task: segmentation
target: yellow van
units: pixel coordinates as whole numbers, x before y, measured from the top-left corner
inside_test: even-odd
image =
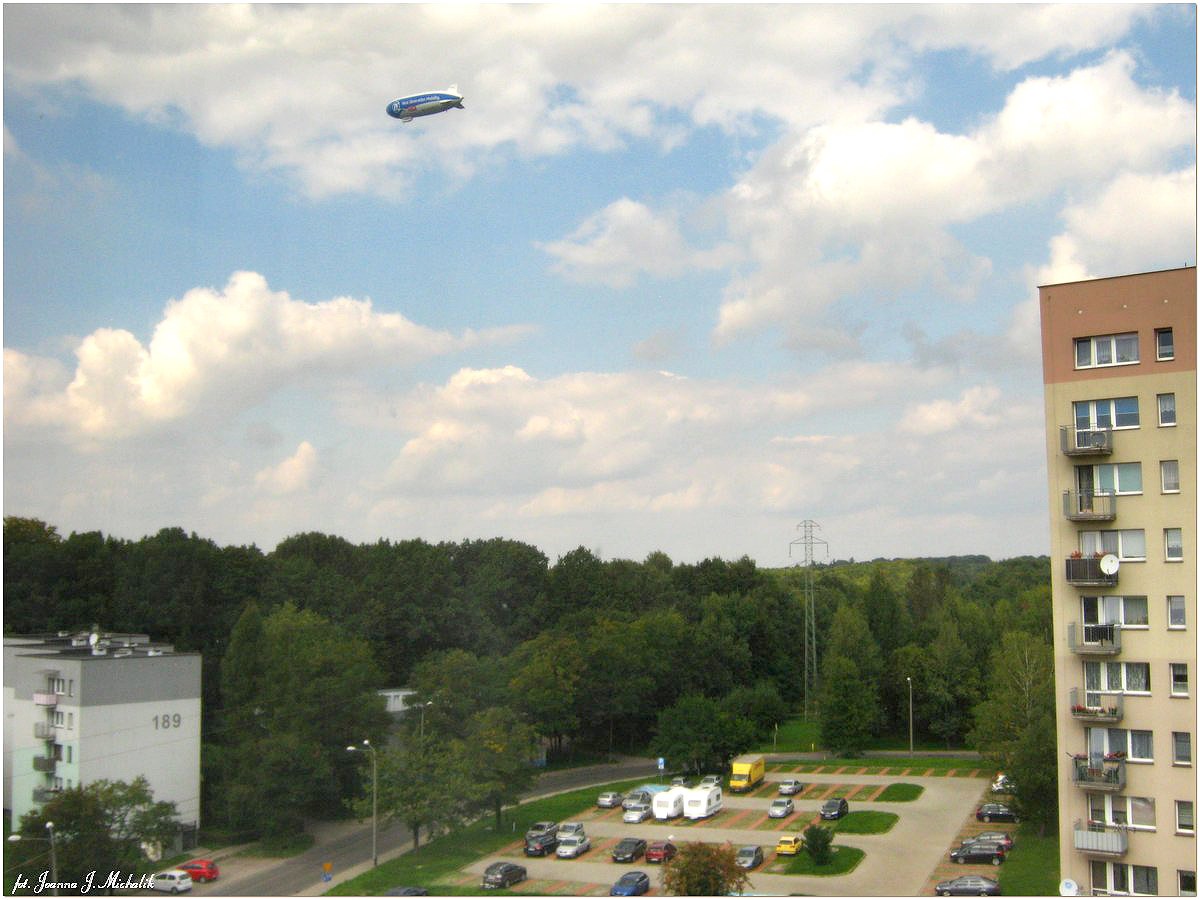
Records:
[[[752,789],[765,780],[765,759],[762,755],[752,754],[747,754],[735,758],[731,764],[731,773],[729,785],[730,790],[734,792],[744,792]]]

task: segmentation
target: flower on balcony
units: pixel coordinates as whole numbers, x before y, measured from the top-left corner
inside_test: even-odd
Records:
[[[1086,714],[1088,711],[1087,707],[1077,704],[1071,707],[1071,712],[1074,714]]]
[[[1081,559],[1082,555],[1081,551],[1075,550],[1071,552],[1070,557],[1072,559]]]
[[[1126,755],[1125,751],[1113,751],[1105,754],[1104,759],[1107,761],[1116,761],[1125,759]]]

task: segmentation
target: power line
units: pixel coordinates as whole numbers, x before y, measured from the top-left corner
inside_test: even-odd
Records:
[[[818,661],[815,613],[815,595],[812,569],[814,544],[824,545],[826,557],[828,557],[828,543],[814,535],[814,530],[820,530],[819,524],[811,520],[806,520],[796,526],[798,530],[802,530],[802,537],[789,542],[789,557],[795,544],[801,544],[804,549],[804,568],[805,572],[803,592],[804,596],[804,715],[808,719],[810,697],[814,698],[818,687]]]

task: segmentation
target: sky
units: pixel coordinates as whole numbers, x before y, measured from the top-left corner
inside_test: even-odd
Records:
[[[610,560],[666,552],[677,563],[747,555],[765,567],[800,562],[799,523],[818,522],[816,560],[1049,552],[1037,285],[1196,264],[1196,9],[1194,5],[68,5],[4,6],[4,513],[131,539],[176,526],[218,542],[272,548],[288,535],[317,530],[356,542],[509,538],[537,545],[552,561],[581,545]],[[384,113],[392,98],[456,85],[465,107],[404,124]]]

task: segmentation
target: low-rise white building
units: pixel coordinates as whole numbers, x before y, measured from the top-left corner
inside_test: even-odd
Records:
[[[92,632],[4,638],[4,806],[17,827],[21,816],[52,798],[56,792],[103,779],[130,782],[143,775],[157,800],[174,802],[184,827],[200,826],[201,656],[196,653],[176,653],[171,645],[152,642],[146,635]]]

